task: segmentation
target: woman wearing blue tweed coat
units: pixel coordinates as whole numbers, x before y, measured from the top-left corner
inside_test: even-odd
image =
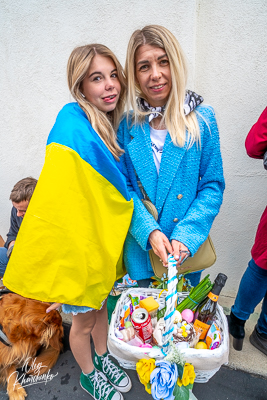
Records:
[[[166,28],[151,25],[134,32],[128,46],[126,64],[126,73],[128,80],[128,111],[131,106],[133,111],[127,113],[118,130],[118,142],[125,152],[122,158],[124,172],[127,178],[128,188],[134,200],[134,211],[132,221],[125,244],[124,259],[127,270],[132,279],[137,279],[142,287],[147,285],[153,273],[148,250],[152,249],[162,260],[163,264],[167,265],[167,253],[172,253],[177,260],[183,260],[187,250],[192,257],[209,234],[213,221],[220,209],[224,188],[224,182],[217,124],[212,106],[197,105],[204,100],[193,92],[185,91],[186,77],[186,67],[182,51],[175,37]],[[137,180],[140,180],[146,194],[157,210],[159,216],[157,222],[141,201],[144,197],[138,186]],[[200,273],[189,274],[193,286],[199,282]]]

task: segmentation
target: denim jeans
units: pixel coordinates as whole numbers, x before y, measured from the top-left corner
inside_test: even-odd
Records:
[[[4,273],[6,269],[7,264],[9,260],[7,256],[7,249],[4,247],[0,247],[0,277],[3,277]]]
[[[252,313],[253,313],[255,308],[261,301],[263,298],[262,310],[256,326],[258,332],[267,335],[267,270],[261,268],[257,266],[253,259],[249,263],[247,268],[242,278],[240,283],[239,288],[235,302],[232,307],[232,311],[234,315],[238,318],[242,320],[247,320]]]
[[[201,273],[203,271],[198,271],[198,272],[186,274],[185,277],[189,279],[191,283],[191,285],[195,287],[200,281]],[[149,285],[152,280],[151,278],[149,278],[145,279],[137,280],[137,281],[139,287],[148,288]]]

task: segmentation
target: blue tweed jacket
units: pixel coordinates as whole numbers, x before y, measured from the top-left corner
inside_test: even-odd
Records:
[[[160,168],[158,176],[153,158],[148,120],[142,125],[131,126],[124,117],[117,132],[119,144],[125,151],[121,159],[123,171],[127,179],[128,189],[134,201],[134,211],[124,250],[124,259],[127,270],[132,279],[143,279],[151,277],[153,273],[148,252],[151,248],[148,238],[150,233],[156,229],[162,231],[170,240],[175,239],[181,242],[188,247],[193,256],[201,244],[206,240],[214,220],[219,211],[222,201],[225,184],[224,180],[218,130],[214,112],[212,106],[200,105],[195,110],[200,127],[201,139],[201,147],[195,144],[188,149],[187,142],[183,148],[172,145],[171,136],[167,134],[163,150]],[[159,218],[157,223],[141,202],[143,197],[137,184],[136,174],[137,174],[147,194],[159,213]]]

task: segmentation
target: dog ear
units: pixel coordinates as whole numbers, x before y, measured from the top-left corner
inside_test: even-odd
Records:
[[[60,352],[63,346],[63,343],[61,342],[61,338],[59,338],[59,334],[58,329],[55,334],[49,339],[49,342],[50,346],[54,348],[54,349],[59,351]]]
[[[62,323],[62,319],[60,315],[56,310],[51,310],[46,316],[43,321],[46,327],[44,331],[42,332],[41,337],[40,344],[41,344],[46,348],[50,346],[59,351],[61,350],[62,346],[63,330]]]

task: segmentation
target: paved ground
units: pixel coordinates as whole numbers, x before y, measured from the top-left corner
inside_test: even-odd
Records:
[[[195,384],[193,391],[198,400],[267,400],[267,379],[244,372],[230,369],[226,367],[222,367],[218,373],[207,383],[203,384]],[[57,375],[49,383],[39,383],[25,388],[28,394],[26,400],[75,400],[92,399],[89,395],[80,388],[79,381],[80,370],[73,357],[71,352],[69,351],[61,355],[55,367],[51,370],[51,374]],[[125,400],[152,400],[152,397],[146,393],[143,387],[138,380],[137,375],[135,371],[128,371],[133,383],[131,391],[123,395]],[[8,397],[4,390],[0,390],[0,400],[8,400]]]
[[[243,345],[243,351],[238,351],[234,350],[232,344],[233,340],[230,335],[230,345],[229,364],[230,368],[242,370],[253,374],[264,375],[267,379],[267,356],[255,348],[249,341],[249,337],[254,329],[260,314],[261,310],[261,303],[256,308],[254,313],[250,316],[249,320],[245,323],[245,334],[246,334]],[[234,298],[228,297],[221,295],[220,298],[220,304],[223,306],[225,314],[229,314],[231,306],[234,302]]]
[[[249,342],[249,336],[253,330],[258,318],[261,306],[259,305],[251,317],[246,324],[246,336],[242,352],[237,352],[232,347],[232,340],[230,337],[230,346],[229,367],[222,367],[208,383],[202,384],[195,384],[193,391],[198,400],[267,400],[267,360],[266,356],[252,346]],[[25,388],[28,394],[26,400],[74,400],[93,399],[89,395],[82,390],[79,383],[80,370],[70,351],[61,355],[56,365],[51,372],[55,377],[49,383],[39,383]],[[152,397],[146,393],[143,387],[139,382],[135,371],[128,371],[133,383],[133,387],[129,393],[124,394],[124,400],[152,400]],[[221,296],[220,303],[224,308],[226,314],[230,313],[230,308],[235,299]],[[8,397],[4,389],[0,390],[0,400],[8,400]],[[64,320],[71,322],[71,318],[64,316]]]

